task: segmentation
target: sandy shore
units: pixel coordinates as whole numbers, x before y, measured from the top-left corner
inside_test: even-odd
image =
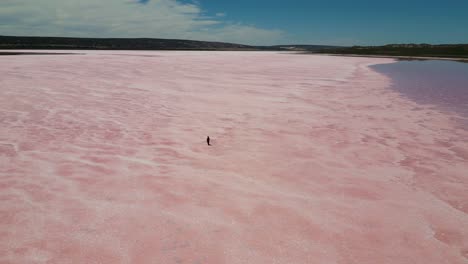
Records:
[[[389,89],[390,79],[369,69],[369,64],[392,63],[391,59],[355,57],[316,56],[259,52],[150,52],[108,51],[69,56],[3,56],[0,63],[0,263],[357,263],[459,264],[468,262],[468,131],[457,127],[452,116],[433,107],[417,105]],[[204,140],[209,134],[214,146],[208,147]]]

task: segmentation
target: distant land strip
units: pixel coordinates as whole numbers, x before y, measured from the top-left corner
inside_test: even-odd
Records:
[[[11,51],[8,51],[4,52],[0,52],[0,56],[23,55],[79,55],[82,53],[68,53],[50,52],[23,52]]]
[[[294,51],[318,54],[367,56],[389,57],[404,59],[425,59],[430,58],[451,59],[468,60],[468,44],[443,44],[439,45],[423,44],[392,44],[381,46],[358,46],[348,47],[325,45],[298,45],[294,44],[265,46],[258,46],[221,42],[174,39],[144,38],[81,38],[59,37],[3,36],[0,36],[0,50],[5,50],[12,49],[19,50],[23,49],[36,50],[170,50],[243,51]],[[18,53],[6,55],[22,55]]]
[[[18,36],[0,36],[0,49],[16,49],[65,50],[230,50],[234,51],[238,50],[243,51],[308,51],[312,52],[332,48],[339,48],[336,46],[314,45],[286,45],[264,46],[257,46],[220,42],[215,42],[191,40],[171,39],[145,38],[80,38],[58,37],[40,37]]]
[[[468,44],[444,44],[440,45],[422,44],[388,44],[390,45],[378,46],[359,46],[336,48],[316,51],[315,53],[322,53],[340,55],[350,55],[373,56],[384,57],[409,58],[418,58],[422,59],[431,58],[454,59],[468,59]]]

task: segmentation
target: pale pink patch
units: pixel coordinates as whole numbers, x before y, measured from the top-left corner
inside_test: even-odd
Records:
[[[259,52],[176,52],[86,51],[87,55],[35,56],[7,56],[0,59],[0,262],[5,263],[388,263],[467,263],[468,256],[468,132],[455,126],[449,114],[408,101],[389,89],[390,80],[368,68],[372,64],[392,62],[388,59],[335,57]],[[206,146],[206,136],[211,136],[213,146]]]

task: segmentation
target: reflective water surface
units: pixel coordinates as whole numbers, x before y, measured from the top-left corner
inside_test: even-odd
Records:
[[[459,115],[466,121],[468,120],[468,63],[452,61],[430,60],[423,61],[417,60],[401,61],[390,64],[383,64],[372,66],[372,68],[391,77],[393,82],[392,88],[398,91],[405,96],[419,103],[426,104],[432,104],[444,110],[449,110],[455,112]]]

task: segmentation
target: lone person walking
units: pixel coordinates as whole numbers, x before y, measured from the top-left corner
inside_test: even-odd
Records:
[[[211,147],[210,142],[210,137],[208,136],[206,140],[209,147],[210,145]]]

